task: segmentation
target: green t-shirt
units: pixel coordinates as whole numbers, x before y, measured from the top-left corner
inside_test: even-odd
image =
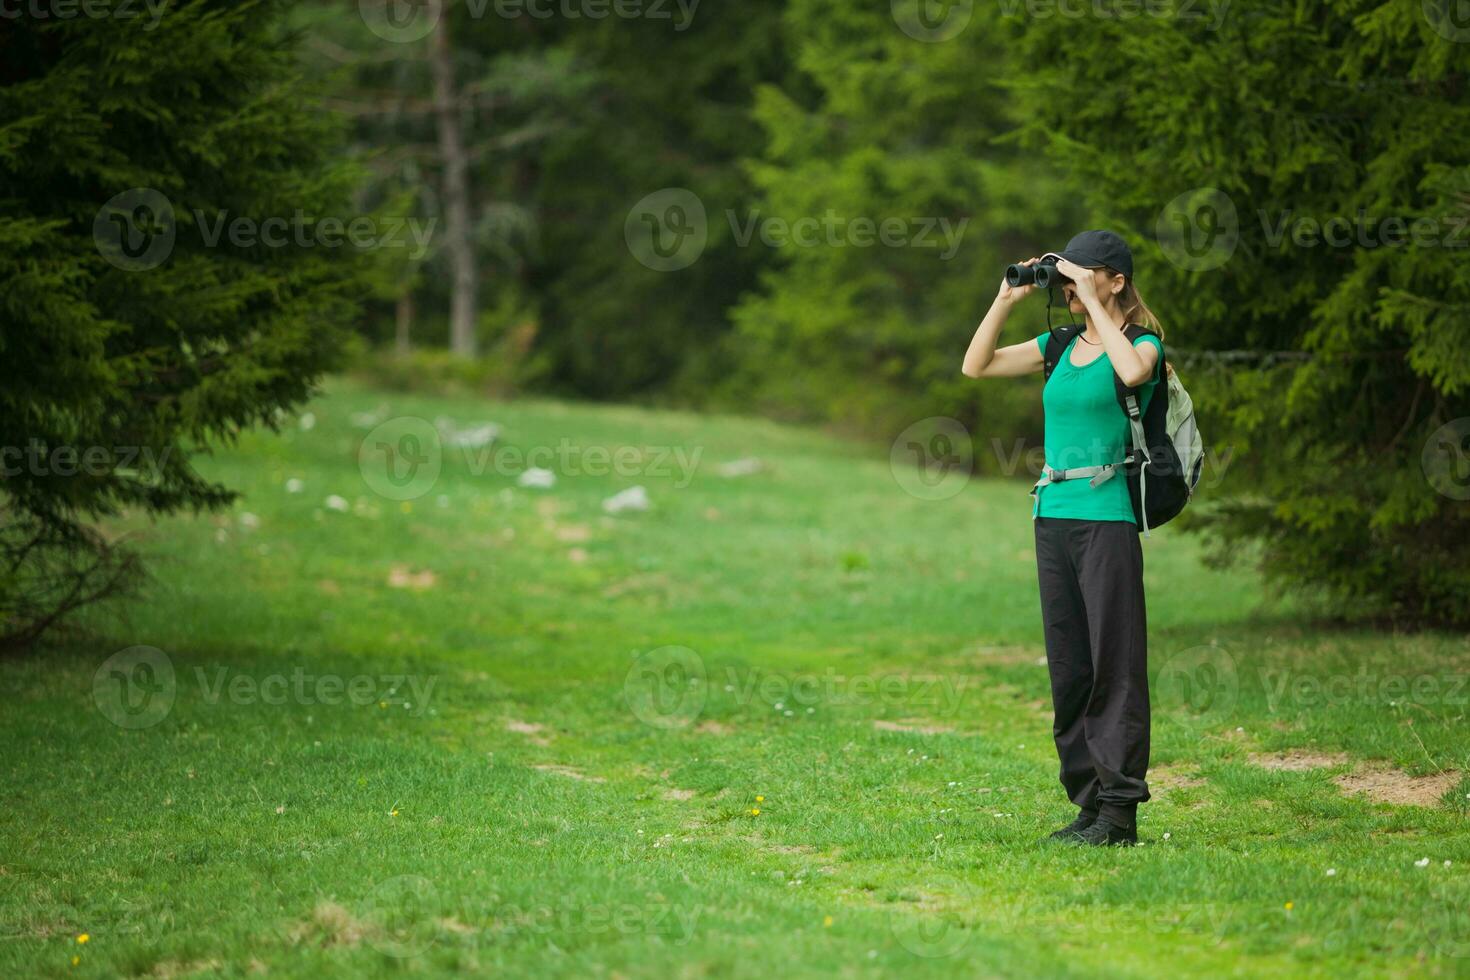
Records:
[[[1117,403],[1110,359],[1105,351],[1080,369],[1071,362],[1071,355],[1079,340],[1073,338],[1043,389],[1044,423],[1044,454],[1047,467],[1057,470],[1119,462],[1131,440],[1127,418]],[[1036,516],[1104,521],[1125,521],[1136,524],[1126,481],[1120,473],[1094,488],[1085,478],[1044,486],[1037,491]],[[1161,354],[1153,378],[1141,388],[1140,409],[1145,411],[1162,370],[1162,348],[1156,336],[1144,335],[1134,344],[1153,343]],[[1044,355],[1049,332],[1035,338]]]

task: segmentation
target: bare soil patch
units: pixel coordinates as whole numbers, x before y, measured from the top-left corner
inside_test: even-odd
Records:
[[[1365,795],[1374,801],[1400,805],[1423,806],[1436,806],[1444,795],[1459,784],[1461,776],[1458,771],[1451,770],[1423,776],[1413,776],[1397,769],[1381,767],[1337,776],[1334,780],[1345,792]]]
[[[357,946],[367,934],[367,926],[340,904],[326,900],[315,907],[310,918],[298,924],[290,931],[289,936],[293,942],[307,942],[324,947],[343,946]]]
[[[527,736],[528,741],[541,746],[546,746],[550,744],[549,740],[541,734],[544,730],[542,725],[535,723],[530,723],[514,719],[507,719],[505,726],[508,731]]]
[[[437,581],[435,573],[431,570],[425,569],[418,571],[414,571],[407,565],[395,565],[390,568],[388,580],[388,585],[393,588],[402,588],[417,591],[425,591],[434,587]]]
[[[1253,764],[1272,770],[1298,772],[1321,768],[1329,768],[1348,764],[1351,760],[1346,754],[1313,752],[1300,750],[1288,750],[1290,751],[1266,754],[1262,753],[1253,753],[1249,758]]]
[[[876,720],[874,726],[877,730],[932,735],[954,732],[953,728],[927,722],[921,719],[903,719],[899,721]]]
[[[1156,790],[1167,793],[1174,790],[1199,788],[1207,785],[1206,780],[1201,777],[1197,771],[1182,765],[1167,765],[1150,769],[1147,774],[1147,781],[1151,791]]]
[[[605,782],[604,778],[597,776],[590,776],[573,767],[559,764],[538,764],[531,767],[537,770],[567,777],[572,779],[597,783]]]

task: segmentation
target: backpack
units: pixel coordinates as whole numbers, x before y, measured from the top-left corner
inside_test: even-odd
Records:
[[[1168,370],[1160,338],[1160,368],[1164,382],[1155,386],[1146,411],[1139,413],[1138,389],[1129,387],[1114,373],[1115,394],[1121,409],[1130,422],[1132,445],[1121,465],[1127,478],[1135,519],[1139,528],[1147,537],[1150,528],[1160,526],[1177,516],[1191,499],[1202,473],[1203,443],[1195,422],[1192,400],[1175,373]],[[1085,328],[1082,324],[1066,324],[1052,330],[1044,349],[1044,378],[1048,380],[1072,340]],[[1127,325],[1123,332],[1131,344],[1144,335],[1158,336],[1140,325]]]

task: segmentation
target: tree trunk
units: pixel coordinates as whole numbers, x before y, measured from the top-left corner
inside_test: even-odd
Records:
[[[454,77],[453,53],[448,24],[448,13],[442,0],[430,0],[430,15],[435,18],[435,27],[429,38],[429,59],[433,80],[433,97],[442,167],[446,246],[452,270],[450,322],[450,348],[456,354],[470,358],[476,354],[477,342],[476,334],[478,275],[470,228],[470,205],[466,174],[468,163],[465,149]]]
[[[405,288],[396,301],[395,318],[395,351],[400,355],[407,355],[411,349],[411,330],[413,321],[415,317],[415,304],[412,288]]]

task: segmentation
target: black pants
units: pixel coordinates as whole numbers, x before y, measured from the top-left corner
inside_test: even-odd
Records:
[[[1136,527],[1128,522],[1036,518],[1034,530],[1044,634],[1054,707],[1054,737],[1060,761],[1060,779],[1070,799],[1084,811],[1096,812],[1128,827],[1134,824],[1137,803],[1150,799],[1145,779],[1150,747],[1150,714],[1147,673],[1147,644],[1142,552]]]

